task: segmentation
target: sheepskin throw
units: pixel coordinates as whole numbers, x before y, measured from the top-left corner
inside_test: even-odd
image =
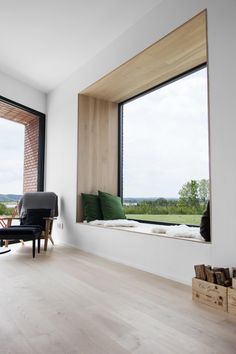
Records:
[[[204,238],[201,236],[199,227],[190,227],[186,225],[166,226],[160,225],[153,227],[152,232],[155,233],[164,234],[164,235],[172,237],[180,237],[197,239],[203,241],[204,241]]]

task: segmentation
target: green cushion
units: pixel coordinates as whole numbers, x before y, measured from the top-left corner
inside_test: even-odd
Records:
[[[84,214],[84,219],[89,222],[95,220],[102,220],[102,212],[101,208],[100,201],[99,197],[97,195],[82,193],[82,202]]]
[[[102,212],[104,221],[105,220],[125,219],[127,219],[126,218],[121,201],[121,198],[117,196],[107,193],[99,191],[98,192],[101,204]]]

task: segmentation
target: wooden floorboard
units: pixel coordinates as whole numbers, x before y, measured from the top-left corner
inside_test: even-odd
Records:
[[[67,354],[169,354],[236,354],[236,317],[192,302],[190,287],[138,270],[97,257],[72,248],[58,245],[54,248],[50,247],[46,253],[43,252],[32,259],[30,242],[23,245],[14,245],[11,252],[0,256],[0,354],[26,354],[30,353]]]

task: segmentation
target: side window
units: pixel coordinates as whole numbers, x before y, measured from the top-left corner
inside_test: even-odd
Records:
[[[1,137],[0,148],[1,164],[0,168],[1,182],[1,190],[0,192],[2,196],[0,202],[4,202],[7,206],[17,201],[24,192],[42,191],[44,183],[44,155],[45,133],[45,115],[4,98],[0,97],[0,117]]]

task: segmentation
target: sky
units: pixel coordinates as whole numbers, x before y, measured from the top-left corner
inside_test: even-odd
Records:
[[[178,192],[184,184],[192,179],[209,179],[208,115],[207,102],[207,69],[205,68],[139,98],[129,102],[123,106],[123,137],[124,141],[123,150],[123,197],[155,197],[178,198]]]
[[[24,125],[1,118],[0,119],[0,194],[22,194],[23,190],[23,174],[24,152]]]

